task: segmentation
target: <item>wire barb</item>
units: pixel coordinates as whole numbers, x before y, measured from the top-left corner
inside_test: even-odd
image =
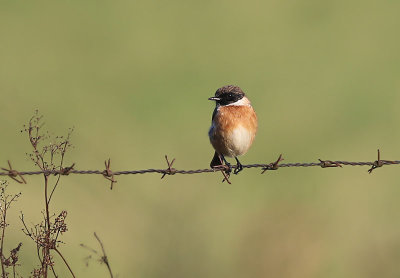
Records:
[[[3,170],[9,173],[7,175],[12,179],[18,183],[22,184],[26,184],[26,180],[23,177],[17,170],[13,169],[11,163],[9,159],[8,162],[9,169],[5,168],[0,168]],[[20,178],[21,180],[17,179]]]
[[[231,165],[227,163],[223,156],[219,155],[218,156],[220,163],[220,165],[212,166],[212,170],[215,172],[216,170],[221,172],[224,177],[222,181],[222,183],[226,181],[227,181],[228,184],[231,184],[230,179],[229,181],[230,174],[232,171],[232,167]],[[225,164],[224,165],[224,160],[225,160]],[[234,167],[236,168],[236,166],[232,166]]]
[[[381,160],[380,157],[380,151],[379,149],[377,150],[378,154],[378,158],[377,160],[373,162],[372,167],[367,172],[371,174],[374,169],[381,167],[385,165],[392,164],[399,164],[395,161],[385,160]]]
[[[284,159],[283,157],[282,159],[282,154],[280,154],[278,158],[275,162],[271,163],[266,166],[262,168],[262,173],[260,174],[264,174],[267,170],[277,170],[279,167],[279,162],[283,161]]]
[[[70,173],[73,169],[75,165],[75,164],[74,162],[71,166],[67,167],[61,168],[59,172],[60,175],[69,175]]]
[[[174,175],[176,173],[176,169],[171,167],[175,161],[175,157],[170,163],[166,154],[165,157],[167,164],[168,168],[163,171],[163,174],[161,178],[162,179],[167,175]]]
[[[228,184],[231,184],[230,179],[229,181],[230,173],[229,171],[231,171],[230,167],[227,165],[217,165],[219,166],[214,166],[213,169],[215,173],[215,170],[221,171],[221,173],[222,173],[224,177],[222,181],[223,182],[227,181]]]
[[[106,169],[102,172],[102,174],[105,178],[111,182],[110,188],[112,191],[114,183],[118,182],[114,179],[114,174],[111,170],[110,167],[111,161],[109,157],[108,162],[106,159],[105,164]]]
[[[222,173],[224,177],[225,178],[221,181],[223,182],[225,181],[229,184],[231,184],[230,179],[229,181],[230,174],[223,170],[221,170]]]
[[[321,166],[320,164],[321,168],[337,167],[341,167],[342,169],[342,165],[339,163],[334,161],[328,160],[323,160],[319,159]]]

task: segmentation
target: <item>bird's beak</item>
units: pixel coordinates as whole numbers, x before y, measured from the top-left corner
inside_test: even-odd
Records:
[[[209,98],[207,99],[209,100],[218,101],[221,99],[217,97],[211,97]]]

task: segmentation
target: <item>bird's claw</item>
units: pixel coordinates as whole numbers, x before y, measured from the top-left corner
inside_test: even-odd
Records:
[[[236,175],[243,170],[243,167],[241,163],[238,163],[236,166],[236,167],[233,173]]]

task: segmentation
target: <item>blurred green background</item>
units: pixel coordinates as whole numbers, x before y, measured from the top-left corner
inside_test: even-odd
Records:
[[[175,168],[194,169],[208,167],[213,151],[207,136],[214,104],[207,100],[219,87],[229,84],[239,85],[251,99],[259,117],[259,131],[255,142],[248,154],[241,159],[243,163],[270,163],[282,152],[286,162],[311,162],[319,159],[366,161],[376,160],[376,149],[381,148],[383,159],[399,159],[400,79],[399,1],[316,1],[224,1],[0,1],[0,162],[3,167],[9,158],[17,169],[35,169],[24,153],[30,151],[28,139],[20,131],[36,108],[45,116],[46,128],[54,134],[65,134],[69,127],[76,127],[71,141],[76,147],[67,154],[66,164],[76,163],[76,169],[102,169],[104,160],[111,157],[113,170],[165,168],[164,153],[176,158]],[[221,174],[185,175],[169,176],[162,180],[155,174],[119,177],[114,190],[110,191],[108,182],[101,176],[70,176],[62,179],[51,209],[56,213],[64,209],[68,211],[69,230],[64,236],[62,250],[78,277],[107,277],[106,267],[93,260],[86,267],[84,258],[91,253],[79,246],[80,242],[98,249],[92,232],[97,232],[104,242],[113,271],[123,277],[399,277],[400,239],[399,169],[395,166],[387,166],[368,174],[367,167],[347,167],[340,169],[301,168],[282,169],[262,174],[256,169],[246,170],[231,179],[232,185],[221,183]],[[24,193],[12,209],[5,247],[7,251],[22,241],[20,272],[26,277],[37,263],[34,244],[22,234],[18,214],[22,209],[29,224],[41,218],[43,192],[42,177],[31,176],[23,187],[10,181],[10,191]],[[59,277],[68,277],[68,272],[56,256]]]

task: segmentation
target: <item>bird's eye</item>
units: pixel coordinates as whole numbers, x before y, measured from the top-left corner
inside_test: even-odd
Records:
[[[231,100],[234,96],[233,93],[229,93],[228,96]]]

